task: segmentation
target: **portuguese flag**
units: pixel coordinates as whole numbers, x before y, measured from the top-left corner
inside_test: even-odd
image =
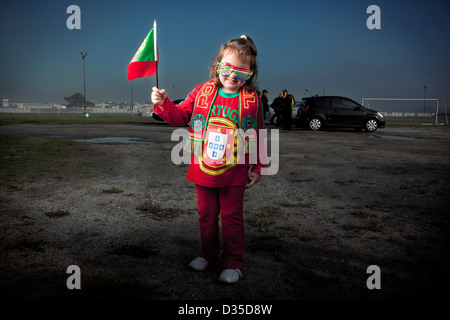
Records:
[[[156,20],[154,26],[150,31],[147,36],[142,43],[132,59],[129,64],[127,70],[128,80],[132,80],[137,78],[146,77],[157,75],[158,59],[157,39],[156,34]]]

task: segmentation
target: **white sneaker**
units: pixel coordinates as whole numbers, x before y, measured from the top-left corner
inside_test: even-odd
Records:
[[[205,270],[208,266],[209,264],[205,259],[201,257],[198,257],[192,261],[191,262],[189,265],[189,267],[197,271],[201,271]]]
[[[219,281],[229,283],[237,283],[242,276],[242,274],[241,270],[237,269],[224,269],[221,274],[219,278]]]

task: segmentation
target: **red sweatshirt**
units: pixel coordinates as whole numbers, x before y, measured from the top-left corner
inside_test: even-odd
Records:
[[[208,187],[242,186],[247,184],[250,165],[254,165],[251,171],[260,174],[261,168],[267,166],[260,163],[259,146],[257,142],[257,151],[256,164],[250,164],[248,155],[247,153],[245,163],[239,163],[234,166],[227,167],[219,173],[208,171],[205,166],[196,159],[193,152],[191,156],[191,162],[187,174],[187,179],[197,184]],[[220,90],[210,108],[212,108],[206,130],[218,123],[223,127],[225,123],[232,129],[240,128],[239,121],[239,92],[235,93],[226,93]],[[176,105],[167,98],[163,106],[159,105],[154,105],[153,111],[171,125],[182,126],[190,121],[194,107],[194,102],[198,92],[202,85],[198,85],[181,104]],[[259,129],[264,129],[263,113],[260,104],[258,112],[257,128],[256,129],[259,142],[260,134]],[[266,154],[263,149],[261,154]]]

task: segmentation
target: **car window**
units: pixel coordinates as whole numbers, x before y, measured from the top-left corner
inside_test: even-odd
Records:
[[[343,98],[334,98],[335,107],[337,108],[348,109],[354,110],[359,105],[354,102],[350,100]]]
[[[326,108],[330,108],[331,106],[331,102],[330,98],[320,98],[318,99],[312,99],[311,104],[316,107]]]

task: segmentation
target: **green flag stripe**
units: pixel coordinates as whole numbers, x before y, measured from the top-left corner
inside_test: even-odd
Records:
[[[156,61],[155,47],[154,42],[154,29],[152,28],[147,36],[144,40],[136,53],[136,61]]]

